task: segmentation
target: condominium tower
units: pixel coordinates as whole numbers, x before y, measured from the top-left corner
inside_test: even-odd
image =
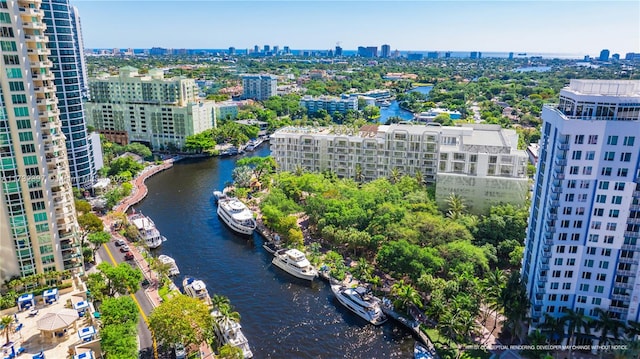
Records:
[[[165,78],[162,69],[151,69],[148,74],[139,74],[136,68],[127,66],[120,69],[119,75],[102,74],[96,78],[89,78],[91,101],[86,103],[87,113],[90,123],[109,140],[123,144],[134,142],[146,143],[154,149],[179,148],[184,146],[186,137],[214,127],[214,102],[198,99],[198,88],[194,80],[183,77]]]
[[[242,98],[244,99],[265,100],[277,94],[277,76],[266,74],[259,74],[255,75],[242,75],[243,87],[243,91]]]
[[[526,168],[527,156],[524,151],[517,150],[518,137],[514,130],[501,129],[499,125],[465,125],[458,127],[445,127],[430,125],[395,124],[387,126],[370,125],[357,130],[342,127],[324,128],[282,128],[271,136],[272,154],[281,171],[294,171],[299,168],[316,172],[331,170],[341,177],[367,181],[382,177],[390,177],[392,173],[415,176],[420,173],[426,183],[436,183],[436,200],[442,208],[446,207],[447,199],[453,192],[463,198],[469,210],[475,213],[485,213],[491,205],[501,202],[524,205],[528,186]]]
[[[43,0],[41,8],[44,12],[44,21],[47,26],[45,33],[49,40],[48,45],[50,52],[49,58],[53,64],[52,70],[55,76],[56,93],[63,131],[66,137],[66,142],[72,185],[79,188],[88,188],[95,183],[97,170],[95,166],[93,148],[86,126],[86,119],[83,101],[83,91],[85,92],[83,81],[86,76],[83,72],[84,55],[80,50],[84,48],[80,41],[80,30],[73,25],[79,25],[79,18],[67,0]]]
[[[569,86],[560,91],[559,105],[544,105],[541,145],[522,269],[522,274],[531,303],[531,315],[534,329],[546,313],[559,318],[567,308],[594,318],[596,307],[607,311],[610,317],[625,321],[639,321],[640,289],[639,271],[640,251],[640,181],[639,164],[640,142],[640,81],[572,80]]]
[[[2,70],[0,76],[0,176],[1,181],[0,192],[0,279],[82,267],[82,257],[77,236],[78,231],[65,144],[65,136],[62,130],[56,96],[56,90],[45,32],[46,28],[39,0],[0,1],[0,54],[2,58]]]
[[[356,96],[350,97],[343,97],[323,96],[315,97],[308,95],[301,97],[300,103],[301,107],[305,108],[308,114],[313,114],[321,110],[326,110],[331,116],[336,112],[343,113],[343,114],[350,110],[353,111],[358,111],[358,99]]]

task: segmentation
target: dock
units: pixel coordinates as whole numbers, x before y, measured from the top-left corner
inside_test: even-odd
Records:
[[[432,355],[433,359],[440,359],[435,349],[435,347],[428,336],[420,330],[420,324],[414,320],[410,320],[396,312],[386,299],[382,302],[386,304],[381,306],[383,313],[388,316],[394,319],[408,328],[412,331],[427,348]]]

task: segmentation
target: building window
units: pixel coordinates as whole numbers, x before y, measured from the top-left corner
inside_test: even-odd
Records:
[[[592,166],[585,166],[583,169],[583,175],[591,175],[592,173]]]
[[[612,172],[612,168],[610,167],[603,167],[601,173],[601,175],[606,176],[610,176]]]
[[[598,135],[590,135],[588,139],[588,144],[597,144],[598,139]]]
[[[581,160],[582,151],[578,151],[580,150],[576,151],[573,151],[572,154],[572,159],[575,160]]]
[[[568,220],[562,220],[561,223],[561,228],[569,228],[570,221]]]
[[[567,278],[572,278],[573,274],[573,271],[565,271],[564,277]]]
[[[606,195],[598,194],[600,195],[596,195],[596,202],[599,203],[606,203],[606,199],[607,197]]]
[[[591,279],[591,272],[583,272],[582,275],[582,279],[586,279],[587,280]]]
[[[626,177],[628,174],[628,169],[626,168],[619,168],[617,174],[620,177]]]
[[[607,236],[604,236],[604,243],[611,244],[612,244],[614,240],[614,236],[609,235],[605,235]]]
[[[564,207],[563,210],[563,214],[566,215],[571,215],[572,211],[572,207]]]
[[[625,187],[625,183],[623,182],[616,182],[615,185],[614,189],[618,191],[623,191]]]
[[[562,289],[565,290],[570,290],[571,288],[571,283],[563,283]]]
[[[576,253],[577,253],[578,246],[569,246],[569,253],[575,254]]]
[[[587,151],[586,154],[585,159],[588,160],[594,160],[595,156],[595,151]]]
[[[567,188],[576,188],[576,180],[570,180],[568,181],[567,182]]]
[[[630,162],[631,158],[631,153],[626,152],[622,152],[624,153],[621,153],[620,160],[622,162]]]
[[[555,258],[554,263],[554,265],[561,266],[562,266],[563,262],[563,258]]]
[[[610,151],[606,151],[604,155],[604,160],[607,161],[613,161],[615,157],[615,152]]]
[[[574,175],[579,173],[579,166],[571,166],[570,169],[570,174]]]
[[[587,292],[589,291],[589,284],[585,284],[583,283],[581,284],[580,285],[580,291]]]
[[[618,140],[618,136],[608,136],[607,139],[607,145],[617,145]]]
[[[596,279],[599,281],[605,281],[606,279],[606,274],[602,273],[598,273]]]
[[[576,210],[576,215],[584,215],[585,212],[585,208],[583,207],[577,207]]]
[[[593,221],[591,225],[591,229],[595,229],[597,230],[601,228],[601,222],[599,221]]]
[[[597,234],[589,234],[588,240],[590,241],[588,242],[592,242],[597,243],[599,238],[599,235]]]
[[[557,246],[556,249],[556,253],[564,253],[565,251],[565,246]]]
[[[555,278],[559,278],[561,274],[561,271],[559,270],[554,270],[552,274],[552,277]]]
[[[571,236],[571,240],[574,241],[579,241],[580,239],[580,234],[578,233],[572,233]]]
[[[584,142],[584,135],[576,135],[575,138],[574,143],[577,144],[583,144]]]
[[[570,266],[574,266],[575,264],[575,258],[569,258],[567,261],[567,265]]]
[[[614,218],[618,218],[619,216],[619,210],[615,209],[611,209],[610,211],[609,209],[609,217]]]
[[[599,268],[604,269],[608,269],[609,262],[607,261],[599,261]]]
[[[623,145],[626,146],[633,146],[634,144],[635,136],[625,136],[623,141]]]
[[[612,199],[611,203],[614,204],[621,204],[622,200],[622,196],[613,196]]]
[[[550,289],[558,289],[559,287],[559,283],[557,282],[552,282],[550,285]]]

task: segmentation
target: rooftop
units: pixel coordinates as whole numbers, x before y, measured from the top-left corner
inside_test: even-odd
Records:
[[[570,81],[569,88],[562,89],[576,94],[591,95],[616,96],[627,96],[640,97],[640,80],[574,80],[576,79]]]

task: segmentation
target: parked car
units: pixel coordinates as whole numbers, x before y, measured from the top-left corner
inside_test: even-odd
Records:
[[[125,253],[130,251],[130,249],[128,245],[124,245],[120,247],[120,252]]]
[[[134,256],[133,253],[129,252],[126,252],[124,256],[124,259],[128,261],[133,260],[134,260]]]
[[[126,243],[123,239],[119,239],[115,241],[115,245],[119,247],[122,246],[126,245]]]
[[[176,343],[175,346],[175,350],[174,348],[176,359],[185,359],[186,357],[186,351],[182,343]]]

